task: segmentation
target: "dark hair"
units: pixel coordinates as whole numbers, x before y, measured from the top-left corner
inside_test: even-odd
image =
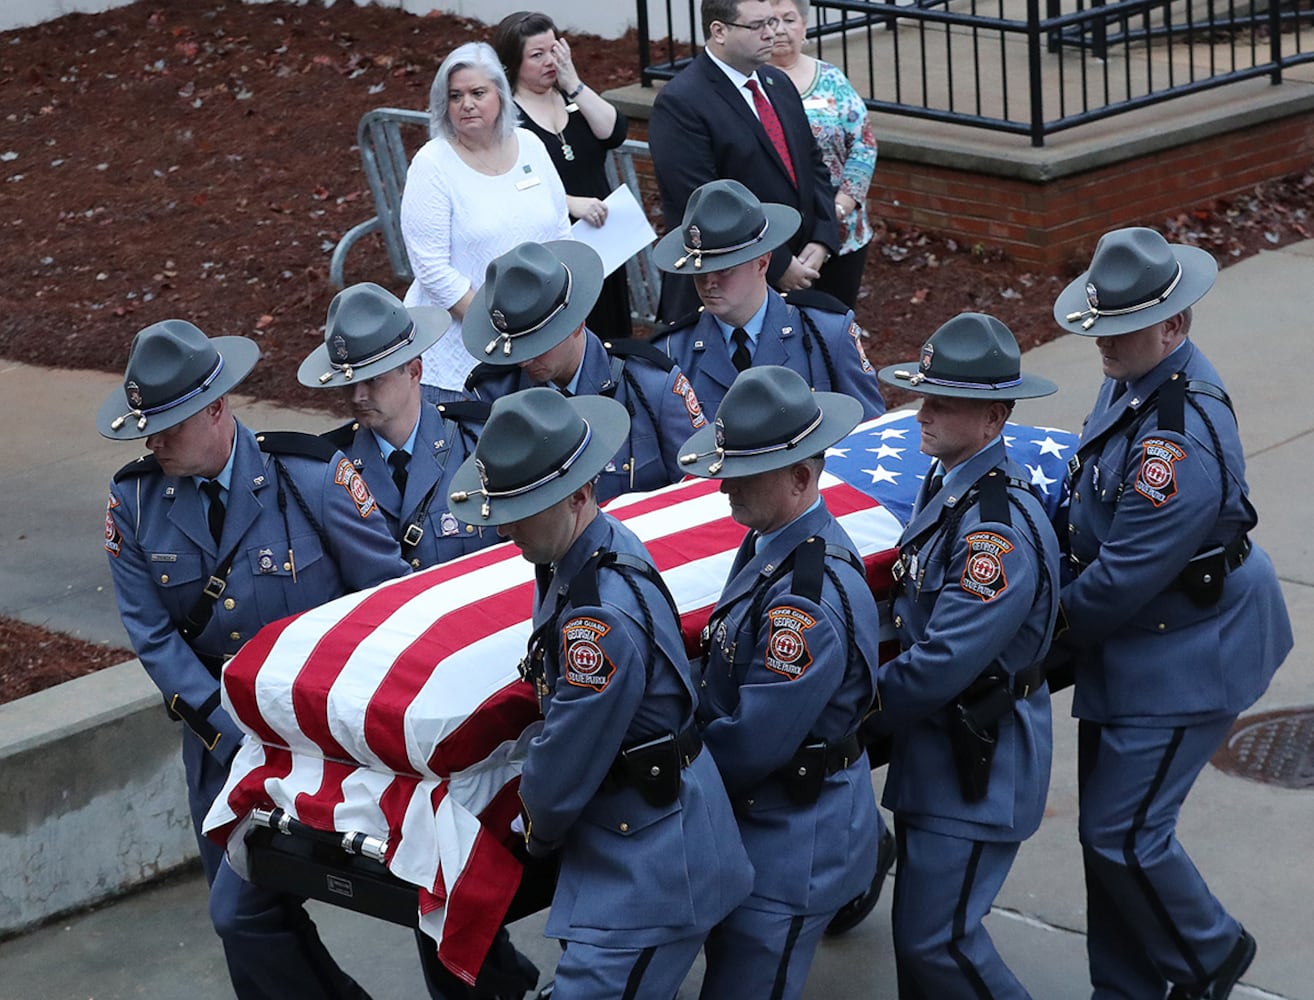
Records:
[[[703,34],[705,40],[710,39],[710,27],[713,21],[720,21],[724,23],[735,21],[738,16],[739,0],[702,0],[700,10]]]
[[[519,11],[506,16],[497,24],[492,37],[492,45],[502,63],[512,90],[516,87],[526,39],[551,30],[555,35],[561,35],[551,16],[541,12]]]

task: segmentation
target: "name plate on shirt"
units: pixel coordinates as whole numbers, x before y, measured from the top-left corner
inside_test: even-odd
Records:
[[[814,97],[803,100],[802,104],[805,110],[818,110],[823,109],[829,106],[829,100],[823,97]]]
[[[542,180],[535,175],[531,175],[516,183],[517,190],[522,191],[538,186]]]

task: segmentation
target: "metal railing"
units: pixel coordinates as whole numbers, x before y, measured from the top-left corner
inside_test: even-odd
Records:
[[[1046,137],[1063,130],[1183,96],[1253,78],[1281,83],[1286,68],[1314,62],[1314,4],[1309,0],[1094,0],[885,0],[814,0],[809,34],[816,55],[843,68],[871,110],[967,125],[1029,137],[1033,146],[1043,146]],[[650,24],[646,0],[638,0],[639,56],[643,85],[673,76],[697,54],[693,43],[672,41],[693,24],[693,34],[700,35],[696,0],[665,0],[663,24]]]

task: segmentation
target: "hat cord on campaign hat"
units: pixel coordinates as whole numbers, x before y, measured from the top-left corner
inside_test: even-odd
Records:
[[[548,472],[537,480],[524,485],[503,490],[490,489],[484,464],[476,458],[475,464],[482,486],[477,493],[485,498],[481,508],[481,515],[485,520],[491,516],[491,503],[493,499],[511,499],[528,493],[566,475],[588,446],[592,436],[592,428],[587,420],[582,420],[584,427],[582,437],[577,445],[558,467]],[[470,491],[457,491],[450,494],[450,499],[454,502],[460,503],[470,499]]]
[[[398,338],[378,352],[368,357],[345,361],[340,363],[329,360],[332,371],[321,374],[318,379],[321,385],[327,382],[340,372],[346,381],[351,381],[354,377],[354,368],[373,364],[406,347],[414,341],[416,333],[416,325],[412,320],[403,332],[399,334]]]
[[[965,381],[938,378],[921,372],[911,372],[903,370],[896,370],[893,374],[895,378],[908,381],[911,387],[916,387],[924,382],[934,385],[947,388],[980,389],[1000,390],[1015,387],[1024,382],[1020,374],[1015,378],[999,382]]]
[[[732,246],[710,249],[699,246],[690,246],[687,242],[683,246],[685,253],[674,262],[672,268],[679,269],[693,256],[695,269],[701,269],[702,257],[705,255],[711,257],[740,251],[761,242],[765,237],[770,223],[765,219],[762,228],[756,236],[744,242]],[[700,230],[696,225],[688,226],[688,232],[696,242],[701,243]]]
[[[715,448],[711,451],[700,453],[688,453],[679,457],[679,462],[683,465],[691,464],[711,455],[717,455],[717,460],[708,466],[707,474],[714,476],[721,470],[727,458],[745,458],[759,456],[793,448],[819,427],[824,417],[823,411],[818,407],[814,418],[796,434],[786,441],[761,447],[744,449],[734,449],[724,447],[723,427],[718,423]]]
[[[218,377],[224,366],[224,359],[220,354],[214,368],[197,386],[176,398],[152,407],[133,408],[126,413],[114,419],[111,424],[111,430],[118,431],[130,417],[137,417],[137,431],[146,430],[148,417],[166,411],[184,403],[205,391]]]
[[[538,323],[515,331],[507,329],[505,316],[500,309],[489,309],[489,315],[494,327],[500,331],[484,348],[484,354],[492,354],[499,341],[503,341],[503,355],[509,357],[512,352],[512,342],[515,338],[532,334],[543,328],[569,306],[573,283],[573,275],[570,269],[564,262],[560,262],[566,276],[566,282],[562,299]]]
[[[1086,310],[1070,313],[1065,317],[1068,322],[1083,320],[1081,325],[1083,330],[1089,330],[1099,317],[1112,317],[1132,314],[1158,305],[1165,301],[1177,287],[1184,273],[1181,263],[1177,262],[1175,274],[1166,287],[1156,296],[1137,304],[1125,307],[1110,309],[1101,309],[1098,304],[1098,290],[1093,282],[1087,281],[1085,292],[1088,306]]]

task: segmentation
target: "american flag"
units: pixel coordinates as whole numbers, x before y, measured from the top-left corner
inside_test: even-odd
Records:
[[[503,544],[336,601],[263,628],[224,669],[223,705],[248,735],[205,825],[211,839],[227,845],[233,866],[246,875],[245,837],[252,809],[277,807],[316,829],[359,832],[387,841],[386,865],[393,874],[419,888],[419,924],[437,943],[440,960],[471,983],[518,883],[519,867],[508,849],[521,763],[539,713],[530,686],[519,681],[517,667],[529,637],[534,573],[514,547]],[[884,597],[897,539],[927,467],[912,414],[901,410],[862,425],[829,452],[822,488],[826,503],[862,552],[874,592]],[[694,480],[653,493],[618,498],[606,507],[644,541],[676,600],[691,650],[714,605],[745,530],[731,520],[716,481]],[[1065,431],[1009,426],[1015,453],[1057,500],[1063,465],[1076,439]]]

